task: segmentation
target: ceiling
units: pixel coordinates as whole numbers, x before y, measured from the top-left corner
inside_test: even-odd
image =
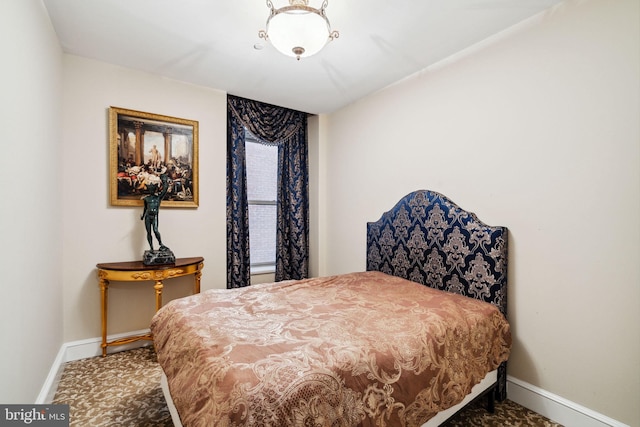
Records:
[[[224,91],[231,94],[315,114],[332,112],[448,57],[560,2],[555,0],[329,0],[326,12],[332,26],[341,35],[314,56],[297,60],[279,53],[268,43],[258,37],[258,31],[264,29],[269,11],[265,0],[43,0],[56,32],[65,52]],[[276,8],[289,3],[285,0],[272,0]],[[319,7],[322,0],[310,0],[310,6]]]

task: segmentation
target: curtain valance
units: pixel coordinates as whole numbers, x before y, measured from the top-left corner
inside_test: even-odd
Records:
[[[287,141],[298,135],[300,131],[306,131],[306,113],[293,110],[235,96],[228,95],[228,106],[230,111],[239,122],[256,137],[260,139],[262,143],[278,144],[284,141]]]

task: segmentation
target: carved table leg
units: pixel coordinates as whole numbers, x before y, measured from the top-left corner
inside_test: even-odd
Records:
[[[157,280],[154,286],[156,301],[156,311],[158,311],[162,306],[162,294],[163,284],[161,280]]]
[[[102,351],[102,357],[105,357],[107,353],[107,322],[108,300],[108,289],[109,281],[103,278],[100,278],[99,283],[101,295],[101,313],[102,341],[101,345]]]
[[[202,271],[199,270],[195,272],[194,277],[195,277],[194,294],[196,294],[200,293],[200,285],[201,281]]]

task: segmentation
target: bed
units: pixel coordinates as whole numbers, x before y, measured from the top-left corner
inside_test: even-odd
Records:
[[[255,285],[233,290],[214,290],[172,301],[156,313],[151,324],[158,360],[163,370],[163,388],[176,426],[392,426],[438,426],[474,398],[484,395],[501,400],[506,398],[506,364],[511,348],[510,326],[506,319],[507,273],[507,228],[489,226],[436,191],[420,190],[405,196],[376,222],[367,223],[366,271],[301,280]]]

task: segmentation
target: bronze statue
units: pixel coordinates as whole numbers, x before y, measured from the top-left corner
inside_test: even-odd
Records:
[[[175,257],[169,248],[165,246],[162,242],[158,227],[158,219],[160,206],[162,201],[168,190],[168,177],[164,172],[160,177],[161,185],[153,182],[147,184],[147,190],[149,194],[143,198],[144,208],[140,219],[145,221],[145,225],[150,251],[145,251],[143,261],[145,265],[158,264],[165,264],[175,262]],[[156,252],[153,247],[153,235],[155,235],[159,245],[159,248]]]

